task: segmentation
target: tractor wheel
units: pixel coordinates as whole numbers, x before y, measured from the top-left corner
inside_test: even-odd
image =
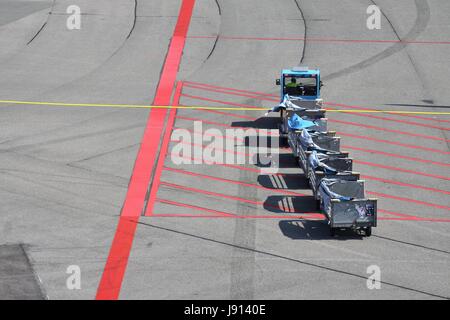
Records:
[[[332,227],[330,227],[330,236],[333,237],[336,235],[336,229]]]

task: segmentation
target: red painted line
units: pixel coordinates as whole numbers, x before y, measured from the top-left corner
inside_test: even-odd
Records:
[[[220,88],[220,89],[188,84],[186,87],[225,94],[237,96],[241,96],[258,100],[263,100],[279,102],[279,99],[266,97],[262,96],[255,96],[254,94],[240,93],[236,92],[228,91],[229,89]],[[402,123],[410,125],[449,131],[450,128],[443,127],[426,124],[417,122],[395,119],[373,115],[370,115],[362,113],[351,113],[351,115],[359,116],[377,119],[396,122],[397,123]],[[323,103],[329,106],[336,106],[343,107],[351,109],[370,110],[378,110],[364,107],[339,104],[328,102]],[[420,116],[404,114],[389,114],[393,116],[410,117],[417,118],[423,120],[429,121],[433,121],[446,122],[446,120],[440,120],[432,119]]]
[[[256,118],[250,116],[234,114],[232,113],[215,110],[207,109],[206,109],[202,111],[204,111],[212,113],[214,113],[227,116],[243,119],[254,121]]]
[[[190,208],[199,211],[214,213],[214,215],[212,216],[184,214],[154,214],[153,217],[159,216],[160,217],[178,217],[201,218],[236,218],[240,219],[244,218],[251,219],[249,218],[259,219],[263,219],[267,218],[274,219],[279,219],[300,217],[309,219],[318,218],[321,220],[325,219],[323,215],[319,213],[306,213],[305,216],[301,215],[301,216],[272,215],[243,215],[233,214],[202,207],[187,204],[178,202],[161,199],[158,198],[157,201],[163,203],[176,206]]]
[[[224,89],[220,89],[210,88],[193,85],[188,84],[185,86],[191,88],[196,89],[200,89],[206,91],[214,92],[219,93],[236,96],[240,96],[259,100],[263,100],[270,101],[278,102],[281,100],[274,98],[267,97],[265,96],[257,96],[243,93],[231,92]]]
[[[443,141],[447,142],[450,141],[450,139],[439,138],[439,137],[425,135],[416,133],[412,133],[398,130],[385,128],[371,125],[352,122],[334,119],[329,119],[330,122],[333,122],[347,125],[361,127],[374,130],[381,131],[404,135],[412,137],[416,137],[426,139],[432,140]]]
[[[404,214],[389,211],[381,209],[378,209],[378,212],[396,216],[401,218],[402,219],[394,218],[385,218],[385,220],[394,220],[413,221],[426,221],[445,222],[450,222],[450,219],[437,218],[429,217],[421,217]]]
[[[345,133],[340,131],[336,133],[341,136],[346,136],[358,139],[373,141],[385,144],[389,144],[397,146],[405,147],[406,148],[422,150],[430,152],[443,154],[445,155],[449,155],[450,153],[445,151],[440,150],[421,146],[403,143],[389,140],[379,139],[367,136],[355,135],[356,134]]]
[[[278,135],[280,134],[270,131],[275,129],[260,129],[248,127],[235,126],[223,123],[216,122],[214,121],[191,117],[181,116],[176,116],[177,119],[179,119],[196,122],[194,121],[200,121],[200,122],[212,125],[224,127],[235,129],[254,130],[259,133],[260,132],[266,133],[270,136],[280,136]]]
[[[121,286],[130,253],[139,217],[129,217],[121,216],[119,219],[114,238],[110,250],[107,262],[103,272],[101,280],[97,291],[96,298],[98,300],[114,300],[118,299]]]
[[[279,189],[266,188],[266,187],[260,185],[247,183],[239,181],[212,176],[204,174],[196,173],[189,171],[182,170],[169,167],[164,167],[164,170],[180,173],[180,174],[194,176],[199,178],[213,180],[221,182],[239,185],[245,186],[247,187],[261,189],[267,191],[288,195],[297,196],[308,196],[305,194]]]
[[[410,114],[400,114],[388,113],[389,115],[394,116],[405,117],[416,118],[422,120],[437,122],[443,122],[450,123],[450,120],[440,119],[436,119]],[[340,107],[344,108],[362,110],[379,111],[380,109],[369,108],[360,106],[356,106],[339,103],[328,102],[324,102],[325,105]],[[392,121],[396,121],[398,120],[389,119]],[[417,124],[419,123],[415,122],[413,123]],[[447,130],[450,128],[444,128]]]
[[[398,181],[381,178],[368,175],[361,175],[362,180],[363,179],[377,181],[385,183],[390,184],[396,185],[404,187],[419,189],[436,193],[440,193],[448,195],[450,195],[450,192],[440,189],[418,185],[400,182]]]
[[[264,205],[265,201],[259,201],[247,199],[235,196],[228,195],[205,190],[191,187],[188,187],[172,183],[166,182],[161,182],[161,186],[162,185],[173,188],[187,191],[200,194],[221,198],[238,202],[251,204],[257,206]],[[269,207],[282,211],[285,209],[280,208],[280,206],[265,204],[266,207]],[[292,208],[293,211],[296,208]],[[294,213],[296,212],[291,212]],[[315,213],[310,213],[313,214]]]
[[[438,166],[449,167],[450,163],[446,163],[434,161],[431,160],[412,157],[402,155],[398,154],[390,153],[377,150],[370,149],[366,149],[352,146],[344,145],[342,145],[342,148],[347,149],[355,150],[368,153],[378,154],[391,157],[394,157],[407,160],[423,163],[430,164]]]
[[[394,157],[417,162],[430,164],[440,166],[449,167],[450,165],[449,163],[438,162],[426,159],[417,158],[403,155],[399,154],[390,153],[377,150],[370,149],[366,149],[353,146],[346,145],[342,148],[356,150],[369,153],[380,154],[385,156]],[[254,117],[241,115],[228,112],[222,112],[214,110],[204,110],[204,111],[216,113],[232,117],[241,118],[255,121],[258,119]],[[373,140],[373,138],[348,134],[351,137],[364,139]],[[417,148],[422,149],[422,147],[418,147],[413,145],[401,144],[401,146],[409,148]],[[427,148],[423,148],[424,150],[429,151],[441,153],[441,150]],[[384,143],[389,143],[390,141],[380,140]],[[340,132],[339,134],[345,136],[345,133]],[[397,143],[391,142],[391,144],[399,145]]]
[[[144,207],[145,196],[149,185],[153,166],[156,159],[156,155],[161,137],[167,109],[153,109],[150,114],[135,164],[119,222],[106,264],[97,292],[96,299],[107,299],[114,300],[118,299],[129,256],[131,250],[137,223]],[[192,15],[195,0],[183,0],[178,19],[168,51],[153,104],[158,105],[169,105],[179,66],[181,59],[187,33]],[[125,221],[125,218],[133,218]]]
[[[378,212],[386,214],[391,215],[398,217],[401,217],[405,219],[411,220],[415,220],[419,219],[419,217],[411,215],[405,214],[389,211],[382,209],[378,209]]]
[[[242,155],[248,158],[249,158],[257,154],[257,153],[250,154],[245,152],[240,152],[226,149],[220,148],[215,148],[215,150],[236,155]],[[180,141],[174,140],[169,141],[172,142],[184,145],[196,146],[202,148],[203,150],[207,147],[202,144],[200,144],[189,142]]]
[[[158,198],[156,201],[161,203],[178,206],[196,210],[203,211],[216,214],[217,216],[226,217],[234,217],[235,215],[230,213],[226,213],[221,211],[214,210],[187,204],[169,200],[162,199]]]
[[[155,170],[154,176],[150,191],[149,198],[147,202],[147,207],[145,212],[145,216],[151,216],[153,212],[154,205],[158,190],[161,176],[162,170],[167,153],[170,139],[172,133],[172,129],[175,121],[176,109],[170,109],[169,116],[163,140],[159,157],[157,162],[157,166]],[[182,82],[178,82],[175,90],[174,101],[174,105],[178,105],[180,97],[182,86]]]
[[[352,162],[356,163],[373,167],[377,167],[389,170],[408,173],[411,174],[424,176],[437,179],[445,180],[449,181],[450,177],[443,176],[439,175],[430,174],[423,172],[410,170],[396,167],[378,164],[364,161],[356,160]]]
[[[201,100],[211,102],[228,105],[230,106],[234,106],[246,108],[262,108],[260,107],[251,105],[235,103],[220,100],[205,98],[206,97],[195,96],[187,94],[182,94],[183,97],[185,97],[197,100]]]
[[[367,194],[370,194],[379,197],[383,198],[387,198],[405,202],[418,204],[441,209],[450,210],[450,207],[444,206],[439,205],[422,201],[411,199],[384,194],[376,192],[367,191]],[[259,173],[260,171],[257,169],[241,167],[242,166],[237,166],[221,164],[215,164],[229,167],[240,170],[247,170]],[[185,158],[189,160],[192,158]],[[281,175],[283,174],[278,174]]]
[[[434,192],[446,194],[450,195],[450,192],[443,190],[435,188],[428,187],[420,185],[405,183],[398,181],[381,178],[367,175],[361,176],[368,180],[380,181],[380,182],[397,185],[404,187],[414,188]],[[388,166],[367,162],[355,160],[353,162],[357,163],[377,167],[379,167],[390,170],[422,175],[440,179],[450,180],[450,178],[441,176],[431,175],[424,173]],[[221,178],[217,178],[205,175],[190,173],[188,174],[200,176],[204,178],[212,178],[220,181]],[[232,153],[237,154],[241,154],[232,150],[222,149],[218,149],[224,152]],[[196,144],[190,143],[185,143],[190,145],[194,145]],[[204,150],[205,147],[206,146],[200,145]],[[174,171],[177,169],[168,169]],[[222,181],[227,181],[227,179],[223,179]],[[233,182],[232,180],[228,180],[228,182]],[[245,154],[245,156],[249,156],[249,154]],[[179,171],[182,173],[183,169]],[[251,186],[257,186],[256,184]],[[184,173],[187,174],[187,172]]]
[[[200,83],[188,82],[188,86],[192,88],[201,89],[208,91],[218,92],[232,95],[241,96],[262,100],[279,101],[278,95],[269,94],[260,92],[255,92],[244,90],[239,90],[239,89],[215,86]],[[440,119],[434,119],[426,117],[416,115],[406,114],[390,114],[391,116],[406,117],[414,118],[427,121],[440,122],[450,123],[450,120]],[[342,107],[351,109],[372,110],[379,110],[365,107],[348,105],[344,104],[328,102],[324,102],[325,105]],[[450,128],[439,127],[435,126],[431,126],[424,124],[415,122],[411,122],[411,124],[421,126],[435,128],[437,129],[450,130]],[[386,120],[391,121],[398,121],[387,117]],[[264,98],[262,97],[276,97],[278,98]],[[403,123],[409,123],[408,121]],[[357,114],[360,115],[365,115],[363,114]]]
[[[279,96],[274,94],[265,93],[261,92],[244,90],[240,89],[233,88],[220,86],[216,86],[214,85],[201,83],[189,81],[186,81],[185,83],[203,87],[208,88],[222,89],[224,90],[237,92],[242,93],[246,93],[258,96],[266,96],[275,97],[279,98]]]
[[[221,219],[225,218],[242,219],[289,219],[289,220],[293,219],[317,221],[324,220],[324,216],[320,214],[317,215],[321,215],[315,218],[313,215],[308,216],[286,215],[250,215],[246,216],[242,215],[230,216],[214,216],[202,215],[176,214],[162,214],[156,214],[152,215],[155,217],[178,218],[206,218]]]
[[[405,147],[406,148],[418,149],[430,152],[443,154],[448,155],[450,155],[450,152],[443,151],[438,149],[431,148],[415,145],[398,142],[388,140],[373,138],[373,137],[357,135],[348,133],[340,132],[336,133],[342,136],[346,136],[358,139],[368,140],[388,144]],[[228,113],[229,116],[233,115],[232,113]],[[203,120],[197,118],[196,120],[201,121]],[[362,126],[363,125],[357,124],[358,126]],[[204,98],[199,97],[202,99]],[[248,106],[251,107],[253,106]]]
[[[407,202],[410,203],[414,203],[420,205],[437,208],[437,209],[450,210],[450,207],[422,201],[417,200],[413,199],[395,196],[376,192],[368,191],[367,190],[367,194],[373,195],[376,197],[381,197],[393,199],[399,201]]]
[[[214,36],[208,35],[203,36],[201,35],[193,35],[188,38],[197,39],[215,39],[218,37],[224,40],[242,40],[265,41],[297,41],[320,42],[330,42],[353,43],[370,43],[374,44],[379,43],[383,44],[386,43],[393,43],[416,44],[445,45],[449,45],[450,43],[449,41],[429,41],[407,40],[383,40],[361,39],[346,39],[324,38],[313,38],[279,37],[250,37],[228,36],[218,35]]]
[[[278,96],[276,95],[259,92],[250,91],[246,90],[241,90],[233,88],[223,87],[193,82],[188,82],[190,87],[200,89],[207,91],[219,90],[216,92],[220,92],[232,95],[249,97],[255,99],[262,100],[279,101]],[[416,115],[406,114],[390,114],[391,116],[406,117],[414,118],[422,120],[435,122],[450,123],[450,120],[440,119],[435,119]],[[338,103],[324,102],[325,105],[335,106],[347,108],[351,109],[372,110],[379,110],[360,106],[355,106]],[[418,122],[411,122],[415,125],[429,127],[425,124],[417,123]],[[272,98],[260,98],[263,96],[275,97],[278,99]],[[397,121],[392,119],[386,118],[390,121]],[[449,130],[449,128],[441,128],[445,130]],[[442,127],[436,127],[438,129]]]
[[[381,217],[383,218],[378,218],[378,220],[383,220],[402,221],[414,221],[433,222],[450,222],[450,219],[429,218],[419,218],[415,219],[405,218],[397,217],[399,218],[389,217]]]
[[[380,181],[380,182],[397,185],[404,187],[406,187],[425,190],[428,191],[446,194],[450,194],[450,192],[443,190],[435,188],[428,187],[420,185],[405,183],[398,181],[381,178],[367,175],[362,176],[368,180]],[[355,160],[353,162],[374,167],[379,167],[390,170],[426,176],[439,179],[450,180],[450,178],[447,177],[434,175],[395,167],[378,164],[363,161]],[[231,150],[223,149],[219,149],[225,152],[237,154],[242,154]],[[206,147],[202,145],[198,145],[204,149]],[[197,145],[192,143],[185,143],[191,145]],[[249,156],[249,154],[245,153],[244,156]],[[208,177],[205,174],[204,178]]]
[[[180,130],[185,130],[195,135],[200,135],[209,136],[213,137],[224,138],[228,140],[236,141],[241,142],[245,142],[245,139],[242,139],[238,137],[226,136],[227,135],[221,136],[223,135],[217,135],[207,132],[195,132],[194,130],[187,128],[180,127],[176,127],[173,129]]]
[[[262,201],[257,201],[243,198],[224,194],[214,192],[195,188],[191,187],[188,187],[180,185],[167,182],[161,182],[161,186],[162,185],[173,188],[201,194],[222,198],[235,201],[240,202],[246,203],[258,206],[258,205],[262,205],[265,203]]]
[[[241,215],[232,217],[233,216],[214,216],[202,215],[176,214],[166,214],[154,214],[153,217],[170,218],[190,218],[197,219],[195,218],[220,219],[228,218],[241,219],[286,219],[290,220],[294,219],[303,220],[317,221],[326,220],[323,216],[316,218],[309,216],[297,216],[293,215],[275,216],[261,216],[263,215],[256,216],[245,216]],[[450,222],[450,219],[427,218],[413,219],[405,218],[397,217],[399,218],[387,217],[379,217],[378,220],[397,221],[405,221],[428,222]]]
[[[389,132],[398,134],[427,139],[441,141],[450,141],[450,139],[446,139],[438,137],[425,135],[416,133],[412,133],[393,129],[391,129],[364,124],[346,121],[333,119],[329,119],[330,122],[334,122],[354,126],[361,127],[374,130],[381,131]],[[261,108],[257,106],[243,104],[233,103],[221,100],[212,99],[184,94],[182,95],[197,100],[202,100],[217,103],[242,107],[249,108]],[[450,152],[439,151],[446,154],[450,154]],[[222,125],[224,124],[219,124]]]
[[[257,173],[261,173],[261,171],[260,170],[255,168],[245,167],[223,163],[215,163],[212,165],[217,165],[235,169],[252,172]],[[171,157],[176,157],[180,159],[184,159],[190,161],[202,161],[202,159],[197,159],[199,158],[181,156],[172,153]],[[277,175],[283,175],[281,174],[274,174]]]
[[[432,125],[417,122],[391,118],[380,116],[368,114],[355,112],[350,112],[352,113],[348,113],[344,114],[347,116],[349,115],[363,117],[380,120],[406,124],[412,126],[416,126],[434,129],[448,131],[450,130],[450,128]],[[340,109],[332,108],[334,110],[338,110]],[[446,142],[448,140],[442,139]],[[361,109],[359,110],[363,110],[365,109]]]
[[[220,181],[230,183],[242,185],[250,187],[254,187],[256,186],[266,190],[273,190],[264,187],[232,180],[215,177],[203,174],[196,173],[190,172],[183,170],[166,167],[163,168],[166,170],[173,171],[181,174],[185,174],[195,176],[202,178]],[[381,209],[377,210],[384,213],[403,217],[405,221],[405,218],[409,218],[412,220],[422,219],[420,217],[398,213]],[[288,195],[297,196],[307,196],[304,194],[276,189],[274,189],[275,192],[284,193]],[[429,217],[425,219],[430,219]]]
[[[405,183],[393,180],[385,179],[373,176],[365,175],[364,177],[369,180],[381,181],[382,182],[411,188],[420,189],[428,191],[446,194],[450,194],[450,192],[443,190],[435,188],[427,187],[413,184]],[[434,175],[405,169],[383,165],[367,162],[355,160],[356,163],[372,166],[379,167],[390,170],[396,171],[400,171],[413,174],[422,175],[435,178],[441,179],[450,180],[448,177]],[[236,153],[231,150],[222,150],[226,152],[231,152]]]

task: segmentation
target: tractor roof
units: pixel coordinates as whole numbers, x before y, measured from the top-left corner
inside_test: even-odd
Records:
[[[282,70],[282,74],[285,75],[320,75],[320,70],[318,69],[310,69],[307,67],[295,67],[291,69],[286,69]]]

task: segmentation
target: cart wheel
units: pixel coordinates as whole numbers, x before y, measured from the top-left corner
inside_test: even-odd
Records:
[[[365,230],[365,235],[366,237],[370,237],[372,233],[372,227],[367,227]]]
[[[319,210],[323,209],[321,207],[321,200],[319,199],[317,200],[316,201],[316,208]]]
[[[333,238],[334,237],[336,233],[336,229],[331,227],[330,228],[330,234]]]

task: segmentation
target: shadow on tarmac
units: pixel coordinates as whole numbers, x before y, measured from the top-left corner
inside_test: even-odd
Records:
[[[363,240],[364,237],[350,230],[337,230],[335,237],[331,237],[329,227],[326,221],[319,221],[297,220],[283,220],[279,222],[279,227],[283,235],[293,240],[327,240],[331,239],[342,240]]]

